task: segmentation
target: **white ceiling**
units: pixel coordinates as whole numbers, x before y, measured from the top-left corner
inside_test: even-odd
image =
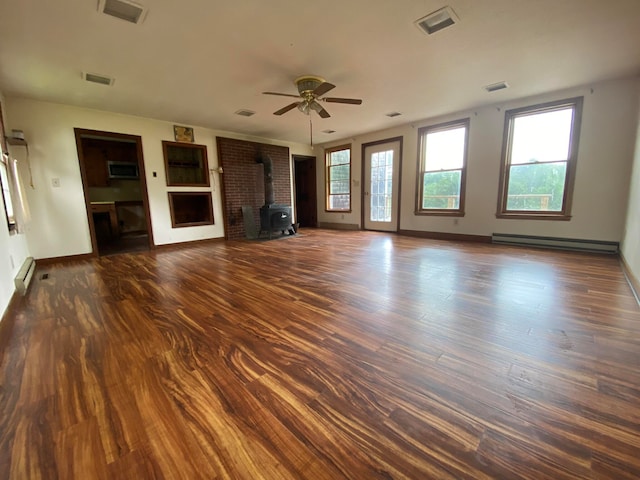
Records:
[[[272,113],[291,102],[291,98],[261,95],[263,91],[297,93],[292,80],[303,74],[321,75],[336,86],[328,96],[363,98],[363,105],[324,104],[332,118],[322,119],[312,112],[315,142],[319,143],[478,106],[607,79],[640,74],[640,0],[156,0],[138,0],[149,10],[143,24],[135,25],[97,12],[97,0],[24,0],[0,2],[0,89],[6,97],[19,96],[170,121],[179,124],[204,127],[302,143],[309,142],[309,119],[296,109],[277,117]],[[448,4],[459,17],[459,23],[429,37],[417,29],[412,22]],[[114,86],[90,84],[80,78],[83,71],[115,77]],[[482,86],[506,80],[511,88],[489,94]],[[258,112],[249,119],[233,114],[240,108]],[[384,114],[397,110],[403,115],[392,119]],[[332,136],[320,132],[326,129],[337,130]]]

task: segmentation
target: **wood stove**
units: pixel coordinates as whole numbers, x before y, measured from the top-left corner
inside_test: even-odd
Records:
[[[256,162],[263,164],[264,170],[265,205],[260,208],[260,233],[267,232],[270,240],[274,231],[279,231],[283,234],[287,233],[291,235],[295,233],[292,223],[292,210],[291,206],[285,205],[276,205],[273,183],[273,166],[271,158],[267,155],[260,155]]]

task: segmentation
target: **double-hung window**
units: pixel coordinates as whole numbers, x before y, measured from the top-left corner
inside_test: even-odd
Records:
[[[9,231],[13,231],[16,227],[16,223],[9,184],[9,173],[8,171],[10,167],[6,140],[2,118],[2,110],[0,105],[0,181],[1,193]]]
[[[330,148],[326,150],[326,211],[351,211],[351,148],[349,144],[341,146]]]
[[[418,149],[419,161],[418,188],[419,193],[416,208],[416,214],[426,214],[460,216],[464,215],[464,198],[468,144],[469,118],[421,128],[418,130],[419,143]]]
[[[569,220],[572,193],[575,174],[583,98],[580,97],[512,110],[505,112],[505,127],[503,145],[503,158],[497,216],[503,218],[529,218]]]

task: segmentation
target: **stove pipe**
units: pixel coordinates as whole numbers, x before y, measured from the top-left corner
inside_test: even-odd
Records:
[[[271,205],[275,203],[275,196],[273,182],[273,164],[272,160],[269,156],[264,154],[260,154],[256,162],[263,164],[264,183],[265,199],[265,205]]]

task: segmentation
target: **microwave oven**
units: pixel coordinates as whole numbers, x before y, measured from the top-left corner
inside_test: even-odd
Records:
[[[138,179],[139,177],[138,167],[137,163],[129,162],[107,161],[108,173],[108,177],[111,179]]]

